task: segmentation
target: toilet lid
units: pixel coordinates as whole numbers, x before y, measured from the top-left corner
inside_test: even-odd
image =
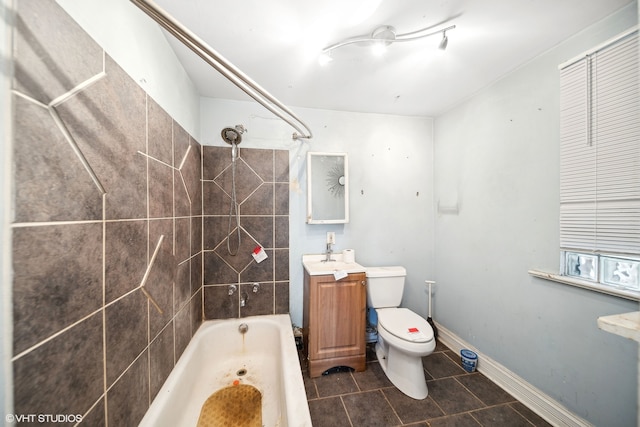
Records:
[[[410,310],[406,308],[377,309],[378,322],[388,332],[401,339],[413,342],[428,342],[433,340],[433,331],[431,327],[425,319]]]

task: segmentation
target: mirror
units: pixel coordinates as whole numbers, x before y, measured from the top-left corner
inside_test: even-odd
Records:
[[[336,224],[349,222],[349,212],[348,201],[349,197],[347,153],[332,153],[311,152],[307,153],[307,224]]]

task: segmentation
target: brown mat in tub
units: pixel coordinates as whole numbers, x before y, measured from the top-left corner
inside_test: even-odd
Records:
[[[262,397],[260,391],[254,387],[249,385],[238,384],[223,388],[212,394],[202,406],[197,426],[200,427],[262,427],[262,406],[261,401]]]

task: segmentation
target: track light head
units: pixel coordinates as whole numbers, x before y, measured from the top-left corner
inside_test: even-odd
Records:
[[[446,34],[446,31],[442,31],[443,37],[438,47],[440,50],[444,50],[447,48],[448,42],[448,38]]]
[[[396,37],[396,31],[394,27],[390,26],[380,26],[374,30],[371,34],[372,46],[372,53],[376,56],[381,56],[386,51],[387,47],[395,41]]]
[[[326,52],[321,52],[320,56],[318,57],[318,61],[321,66],[325,66],[330,63],[333,59],[330,51]]]

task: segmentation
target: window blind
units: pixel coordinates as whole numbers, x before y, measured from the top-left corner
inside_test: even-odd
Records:
[[[560,75],[560,138],[561,142],[560,159],[560,242],[562,250],[630,255],[640,255],[640,94],[638,88],[639,63],[638,58],[638,34],[637,29],[561,68]]]

